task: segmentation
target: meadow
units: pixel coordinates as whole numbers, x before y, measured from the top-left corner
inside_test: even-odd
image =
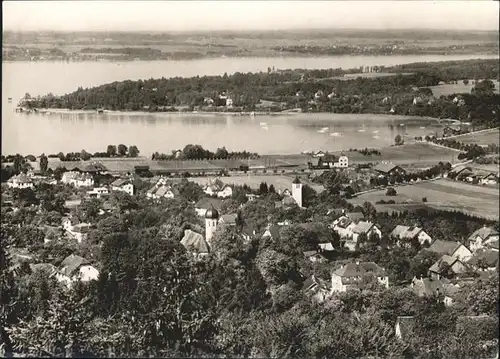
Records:
[[[475,133],[460,135],[453,137],[458,141],[462,143],[469,144],[489,145],[494,143],[498,145],[500,140],[499,141],[500,132],[498,128],[493,129]]]
[[[389,205],[384,205],[393,209],[398,208],[402,209],[409,204],[422,204],[432,208],[451,211],[455,210],[480,217],[496,219],[499,215],[499,206],[498,208],[499,195],[498,188],[472,185],[461,182],[457,182],[445,179],[439,179],[434,181],[422,182],[410,185],[398,186],[394,186],[397,192],[397,196],[385,196],[386,190],[379,190],[363,194],[348,201],[356,205],[360,205],[366,201],[374,203],[381,200],[387,201],[394,200],[397,204]],[[427,203],[422,201],[423,197],[427,198]],[[384,208],[379,205],[381,211]]]
[[[448,96],[453,94],[466,93],[470,93],[473,87],[472,80],[469,80],[469,83],[467,85],[460,81],[456,84],[446,84],[429,87],[432,91],[434,96],[439,98],[441,96]],[[492,80],[495,85],[495,93],[499,93],[499,80]]]

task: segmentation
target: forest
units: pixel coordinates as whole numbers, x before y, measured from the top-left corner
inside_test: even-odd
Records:
[[[236,73],[231,75],[184,78],[167,78],[116,82],[91,88],[79,88],[74,92],[60,96],[49,94],[24,103],[27,107],[42,108],[96,109],[132,111],[170,111],[173,107],[191,110],[198,109],[206,111],[277,111],[299,108],[304,112],[358,113],[378,113],[448,118],[472,121],[473,125],[487,127],[498,125],[500,110],[500,95],[494,93],[494,85],[490,80],[480,81],[476,84],[477,91],[467,94],[461,94],[463,101],[455,104],[453,95],[435,98],[428,87],[438,85],[441,81],[448,82],[463,79],[495,79],[499,77],[497,60],[469,60],[445,62],[408,64],[384,69],[382,71],[398,73],[393,76],[366,78],[342,79],[342,75],[353,71],[340,69],[318,70],[270,70],[259,73]],[[222,95],[232,98],[232,106],[224,106],[226,101]]]

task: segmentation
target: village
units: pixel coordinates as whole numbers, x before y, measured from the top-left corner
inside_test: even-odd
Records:
[[[283,233],[290,229],[305,231],[304,243],[299,243],[305,267],[309,267],[309,275],[303,274],[301,294],[313,301],[323,303],[339,293],[361,290],[385,291],[392,287],[407,288],[422,298],[435,296],[451,309],[463,291],[498,272],[499,224],[485,219],[475,219],[474,229],[467,233],[448,233],[445,239],[432,233],[433,228],[426,228],[424,218],[433,214],[411,211],[411,225],[408,219],[397,222],[392,212],[391,228],[374,214],[384,201],[354,205],[349,200],[370,191],[387,191],[386,198],[397,199],[398,184],[411,187],[430,181],[462,182],[466,186],[498,190],[498,172],[482,173],[464,164],[439,164],[427,170],[411,173],[400,166],[386,162],[371,166],[353,164],[345,152],[337,156],[321,151],[311,154],[307,169],[260,176],[260,184],[250,179],[256,175],[245,169],[221,177],[220,171],[202,178],[167,175],[142,176],[141,168],[131,173],[110,173],[102,162],[95,161],[68,171],[41,171],[39,167],[35,170],[25,162],[22,172],[2,184],[2,221],[14,236],[8,249],[14,268],[35,272],[41,270],[69,290],[77,283],[99,281],[101,265],[96,252],[103,244],[94,241],[102,223],[150,206],[167,209],[182,203],[192,209],[192,223],[176,222],[183,231],[179,242],[196,263],[217,254],[218,240],[229,232],[244,243],[255,241],[283,242]],[[365,260],[370,252],[410,248],[414,258],[408,258],[409,263],[425,259],[411,278],[374,260]],[[400,341],[411,337],[412,316],[398,315],[393,329]],[[33,249],[55,245],[66,247],[67,256],[56,261],[51,255],[43,260]],[[483,313],[464,319],[488,322],[494,319]],[[267,209],[247,217],[257,203]],[[272,185],[275,176],[288,179]],[[360,181],[369,187],[360,192]],[[231,182],[234,177],[242,180],[236,185]],[[46,194],[56,188],[62,193]],[[404,207],[402,217],[408,216],[408,210]],[[28,218],[40,218],[30,224]],[[28,236],[25,226],[33,229]]]

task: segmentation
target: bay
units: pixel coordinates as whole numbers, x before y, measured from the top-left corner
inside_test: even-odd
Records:
[[[108,144],[136,144],[141,151],[141,155],[150,156],[153,151],[168,152],[190,143],[198,144],[212,150],[225,145],[229,150],[249,150],[264,154],[290,154],[308,150],[335,150],[366,147],[379,147],[392,144],[397,133],[410,138],[435,132],[441,126],[433,119],[414,119],[397,116],[375,115],[311,114],[295,114],[275,116],[241,116],[235,115],[112,113],[103,114],[53,113],[48,115],[15,113],[13,109],[18,100],[27,92],[34,96],[50,93],[63,94],[76,90],[79,86],[88,87],[116,81],[178,76],[183,77],[210,75],[221,75],[225,73],[266,71],[269,66],[277,69],[298,68],[350,68],[379,65],[388,66],[407,63],[429,61],[463,60],[474,58],[496,58],[488,55],[475,56],[465,55],[442,56],[438,55],[416,56],[342,56],[320,57],[248,58],[224,58],[180,61],[90,62],[2,62],[2,153],[40,154],[86,150],[90,152],[105,151]]]

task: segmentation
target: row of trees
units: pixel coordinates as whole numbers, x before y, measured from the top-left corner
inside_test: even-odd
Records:
[[[172,151],[171,155],[155,152],[152,156],[152,160],[195,160],[218,159],[242,159],[259,158],[259,155],[257,153],[253,153],[246,151],[233,151],[229,152],[224,145],[222,148],[218,148],[215,152],[205,149],[200,145],[187,144],[182,151]]]

